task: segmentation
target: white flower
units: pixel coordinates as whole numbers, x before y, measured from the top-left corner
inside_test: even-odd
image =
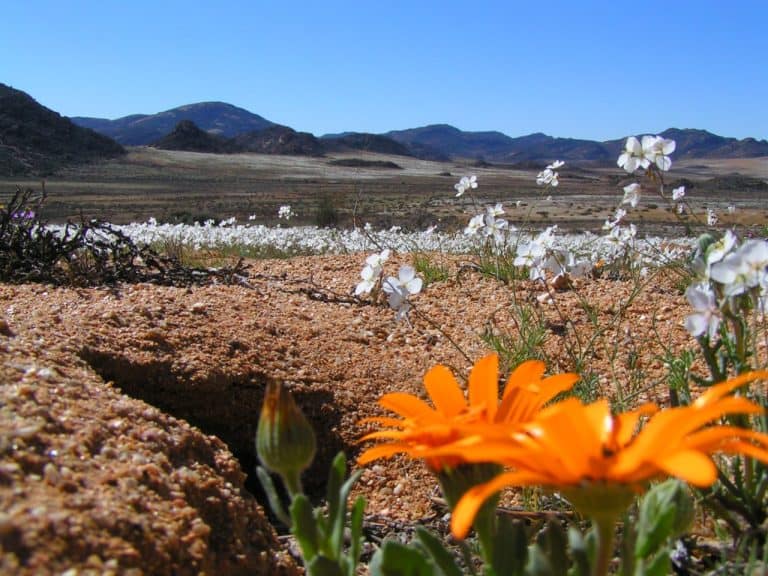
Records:
[[[504,211],[502,203],[498,202],[495,206],[487,208],[487,213],[495,217],[504,214]]]
[[[554,170],[558,169],[563,166],[565,162],[560,160],[556,160],[551,164],[546,167],[553,170]]]
[[[552,169],[551,166],[549,166],[542,171],[537,174],[536,183],[540,186],[544,185],[548,185],[556,188],[559,184],[559,174]]]
[[[718,222],[718,218],[715,212],[712,208],[708,208],[707,211],[707,225],[711,227],[714,227]]]
[[[391,276],[387,278],[383,284],[383,290],[389,295],[388,300],[389,306],[396,311],[396,318],[399,320],[407,316],[410,306],[408,297],[416,294],[420,292],[422,287],[422,279],[416,276],[414,267],[407,265],[403,265],[400,269],[397,278]]]
[[[706,253],[706,259],[707,271],[714,264],[721,261],[735,246],[737,242],[737,238],[731,230],[727,230],[719,241],[715,242],[708,247]]]
[[[464,235],[475,235],[484,225],[484,214],[479,214],[471,218],[471,219],[464,231]]]
[[[626,215],[626,210],[621,208],[617,208],[613,220],[606,220],[603,226],[603,230],[611,230],[615,228],[623,219]]]
[[[366,263],[360,274],[362,281],[356,286],[355,295],[367,294],[371,292],[381,276],[383,265],[389,257],[390,253],[390,249],[385,249],[380,253],[371,255],[366,259]]]
[[[366,264],[372,267],[377,268],[382,268],[384,263],[388,260],[391,252],[389,249],[384,249],[379,253],[370,255],[366,260]]]
[[[617,166],[624,168],[626,172],[631,173],[635,171],[638,167],[646,168],[650,165],[650,161],[644,156],[644,148],[635,136],[629,136],[625,144],[625,149],[619,157],[617,161]],[[644,142],[649,137],[643,137]]]
[[[676,209],[677,213],[681,215],[684,214],[685,210],[685,206],[683,203],[679,203],[676,205]]]
[[[671,160],[668,156],[676,149],[676,144],[674,140],[668,139],[658,136],[644,136],[642,146],[645,157],[651,162],[655,162],[658,168],[663,171],[669,170],[671,166]]]
[[[457,191],[455,196],[458,197],[462,196],[466,190],[470,189],[474,189],[478,187],[476,174],[469,176],[463,176],[458,183],[453,186]]]
[[[640,197],[640,192],[641,186],[637,183],[633,183],[623,188],[624,192],[624,196],[621,204],[629,204],[632,208],[636,207]]]
[[[278,218],[288,220],[294,215],[290,205],[283,205],[279,207],[278,214]]]
[[[681,186],[672,190],[672,200],[674,201],[678,201],[682,199],[685,195],[685,186]]]
[[[516,266],[532,267],[533,266],[546,255],[546,247],[536,240],[529,242],[519,244],[517,248],[517,255],[512,265]]]
[[[508,228],[508,222],[504,219],[496,218],[492,211],[488,210],[486,213],[484,220],[484,227],[483,231],[486,237],[493,236],[494,240],[499,244],[503,242],[505,232]]]
[[[741,294],[759,286],[765,285],[768,280],[768,241],[760,240],[748,240],[736,250],[728,254],[719,262],[714,263],[711,267],[710,272],[711,279],[724,285],[724,295],[729,296]]]
[[[254,221],[256,218],[256,214],[252,214],[248,216],[248,220],[250,221]]]
[[[372,266],[366,265],[363,268],[360,274],[362,281],[356,285],[355,296],[370,293],[373,289],[381,274],[381,270],[373,268]]]
[[[690,315],[685,319],[684,324],[686,329],[692,336],[697,337],[707,334],[711,340],[715,338],[721,321],[720,312],[716,304],[715,295],[711,288],[708,284],[695,284],[688,287],[685,294],[688,301],[694,309],[696,313]]]
[[[731,214],[735,213],[736,209],[736,206],[733,204],[729,204],[727,208],[728,213]]]

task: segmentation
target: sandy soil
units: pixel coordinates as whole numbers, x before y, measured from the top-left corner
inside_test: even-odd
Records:
[[[318,431],[320,448],[315,464],[304,477],[309,492],[319,495],[329,460],[342,448],[351,459],[360,452],[361,418],[381,413],[375,401],[391,390],[423,394],[421,378],[430,367],[441,362],[463,377],[471,366],[449,338],[472,360],[489,352],[484,333],[521,342],[517,321],[523,308],[539,319],[543,344],[535,350],[547,361],[550,372],[570,371],[581,361],[586,378],[579,388],[585,398],[604,394],[625,407],[646,399],[667,402],[663,351],[695,345],[681,325],[688,308],[673,277],[650,277],[637,294],[633,282],[604,279],[578,280],[573,289],[555,292],[553,303],[540,303],[541,287],[524,281],[510,287],[466,267],[467,258],[450,259],[451,279],[431,284],[415,298],[411,324],[397,321],[386,306],[350,299],[365,255],[251,262],[248,286],[215,286],[187,289],[137,285],[98,289],[55,288],[41,285],[0,286],[0,354],[4,369],[0,467],[0,545],[26,551],[16,560],[40,566],[56,514],[71,517],[81,532],[62,530],[60,546],[53,553],[58,569],[119,559],[141,569],[141,563],[115,552],[121,547],[142,551],[128,533],[101,539],[90,508],[73,506],[56,487],[55,497],[31,485],[63,486],[61,478],[76,473],[78,494],[101,494],[106,469],[117,486],[98,508],[121,519],[127,502],[140,496],[147,503],[142,517],[157,515],[157,527],[169,534],[151,547],[161,560],[145,573],[194,573],[202,566],[219,566],[219,574],[235,572],[263,554],[264,546],[227,540],[245,537],[229,514],[245,514],[249,522],[258,522],[253,482],[245,482],[233,456],[247,475],[254,468],[253,439],[265,383],[271,380],[286,382]],[[435,500],[437,485],[420,464],[397,458],[368,466],[356,490],[368,498],[367,522],[387,527],[441,518],[446,512]],[[141,489],[144,483],[127,481],[136,472],[118,458],[95,458],[108,443],[115,454],[144,454],[160,488]],[[199,502],[189,505],[195,490],[178,490],[180,473],[192,487],[208,482],[222,508],[214,514]],[[199,559],[178,551],[180,541],[195,520],[225,531],[213,540],[204,527],[196,528]],[[88,446],[83,430],[97,425],[100,448],[77,452],[71,441]],[[198,447],[174,457],[170,447],[184,441]],[[197,460],[207,462],[201,476],[184,476]],[[32,397],[22,418],[12,398]],[[241,562],[224,560],[231,547],[240,548]],[[189,509],[182,520],[172,499]],[[385,271],[396,273],[397,257]],[[29,523],[32,510],[43,519]],[[73,544],[77,537],[90,544],[85,547]],[[61,429],[62,417],[74,423]],[[35,466],[22,464],[33,457]]]

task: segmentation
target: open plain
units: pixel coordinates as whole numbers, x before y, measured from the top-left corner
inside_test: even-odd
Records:
[[[469,195],[456,199],[453,186],[463,175],[476,174],[480,185],[475,191],[478,205],[504,203],[511,224],[529,223],[542,227],[553,223],[570,232],[598,231],[606,218],[611,217],[622,197],[622,187],[634,180],[616,166],[564,166],[560,171],[560,186],[546,191],[535,184],[536,173],[545,166],[494,165],[473,161],[444,163],[362,152],[319,157],[238,154],[226,155],[161,150],[137,146],[122,158],[66,169],[44,179],[49,197],[44,217],[55,223],[86,216],[116,223],[141,222],[153,217],[161,222],[230,218],[264,224],[276,224],[279,205],[290,204],[296,216],[292,224],[315,224],[320,211],[332,208],[341,227],[371,223],[375,229],[399,226],[412,231],[435,225],[446,232],[462,228],[476,210]],[[722,222],[758,227],[767,221],[768,158],[675,160],[666,182],[667,195],[675,186],[686,185],[687,197],[701,222],[706,208],[713,208]],[[647,234],[680,235],[685,229],[678,225],[671,205],[657,195],[653,186],[647,185],[640,204],[631,217]],[[19,186],[40,189],[41,179],[4,179],[0,179],[0,194],[9,195]],[[340,166],[338,161],[353,161],[361,166]],[[374,163],[391,163],[397,167],[380,167]],[[726,212],[729,205],[736,207],[733,215]]]

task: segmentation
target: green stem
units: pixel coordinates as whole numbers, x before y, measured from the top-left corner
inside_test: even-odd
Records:
[[[496,527],[495,506],[482,511],[477,515],[473,525],[476,531],[481,548],[483,558],[486,566],[491,566],[494,558],[494,546],[497,532]]]
[[[280,474],[290,497],[291,501],[298,495],[303,493],[300,477],[300,472],[296,470],[291,470]]]
[[[595,562],[592,573],[593,576],[607,576],[613,552],[614,524],[613,521],[606,518],[594,519],[597,535],[597,550]]]

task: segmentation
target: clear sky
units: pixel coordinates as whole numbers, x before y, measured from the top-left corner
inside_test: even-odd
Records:
[[[0,38],[0,81],[27,92],[44,105],[64,115],[115,118],[135,113],[155,113],[188,103],[217,100],[243,107],[272,121],[317,134],[346,131],[380,132],[446,122],[464,130],[498,130],[514,137],[540,131],[555,136],[604,140],[672,128],[703,128],[723,136],[768,138],[768,0],[522,1],[418,1],[380,0],[334,1],[123,1],[7,0],[3,2]]]

